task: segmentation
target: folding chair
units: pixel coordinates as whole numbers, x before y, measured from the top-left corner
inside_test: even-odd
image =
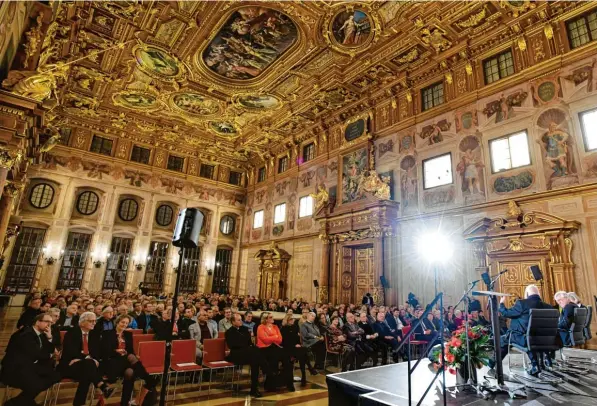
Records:
[[[138,353],[139,355],[139,344],[142,342],[153,341],[154,339],[154,335],[152,334],[133,334],[133,349],[137,355]]]
[[[338,359],[339,367],[340,369],[342,365],[342,359],[343,355],[342,352],[338,351],[333,351],[330,346],[330,340],[329,336],[326,334],[324,335],[324,339],[326,350],[326,352],[324,360],[324,371],[326,370],[327,364],[327,357],[328,353],[337,355]]]
[[[213,370],[226,369],[230,368],[234,369],[235,364],[225,361],[226,353],[226,346],[224,338],[219,338],[215,339],[205,339],[203,343],[203,355],[202,366],[210,369],[210,381],[208,387],[208,396],[210,391]]]
[[[57,405],[60,389],[63,384],[77,383],[72,380],[67,378],[63,378],[57,383],[48,389],[48,393],[50,390],[53,394],[49,396],[47,392],[44,402],[44,406],[46,404],[46,400],[49,398],[49,405]],[[88,401],[88,405],[91,406],[95,397],[95,385],[91,384],[87,395]]]
[[[415,355],[419,355],[419,350],[421,346],[425,346],[426,347],[428,343],[426,341],[418,340],[414,340],[413,338],[409,338],[409,342],[407,343],[409,352],[411,350],[411,346],[414,346],[415,351]],[[402,337],[404,337],[409,333],[412,328],[412,326],[408,325],[410,326],[404,326],[402,329]],[[412,352],[410,358],[413,359]]]
[[[172,369],[175,373],[174,394],[173,400],[175,400],[177,387],[178,375],[181,371],[184,375],[187,372],[193,372],[193,376],[196,371],[201,371],[203,366],[196,364],[196,341],[192,339],[187,340],[177,340],[172,342],[172,349],[170,369]],[[199,392],[201,388],[201,379],[200,377],[199,388]]]
[[[593,308],[591,305],[587,306],[587,313],[586,322],[583,331],[583,335],[584,333],[585,340],[589,340],[592,338],[592,334],[590,328],[590,327],[592,320],[592,316]]]
[[[143,329],[127,329],[127,331],[129,331],[134,335],[144,334],[143,333]]]

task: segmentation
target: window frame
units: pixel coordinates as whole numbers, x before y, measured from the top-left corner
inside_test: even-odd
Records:
[[[150,164],[151,156],[151,149],[143,147],[139,145],[133,145],[133,147],[131,151],[130,161],[134,162],[148,165]],[[140,150],[140,157],[143,157],[142,151],[143,152],[147,151],[147,162],[140,160],[136,160],[133,158],[136,150]]]
[[[582,111],[578,113],[582,136],[585,149],[585,152],[589,152],[597,150],[597,147],[589,149],[587,135],[588,132],[583,121],[583,116],[589,113],[593,112],[597,115],[597,107],[591,109]],[[597,145],[597,140],[596,140],[595,144]],[[596,137],[597,138],[597,134]]]
[[[579,48],[597,40],[597,28],[594,36],[589,24],[588,17],[594,14],[597,23],[597,9],[593,8],[593,9],[581,15],[566,21],[565,23],[566,29],[566,34],[568,39],[568,43],[570,50],[573,50]],[[581,21],[582,21],[587,33],[589,40],[582,44],[573,47],[570,25]]]
[[[273,224],[276,225],[280,224],[284,224],[286,220],[286,203],[284,202],[285,203],[281,203],[274,206],[274,215]],[[279,207],[283,207],[283,219],[279,221],[276,221],[276,209]]]
[[[262,208],[261,210],[255,211],[253,215],[253,223],[252,228],[255,229],[259,229],[264,227],[264,211]],[[258,226],[256,226],[256,218],[259,213],[261,214],[260,225]]]
[[[488,140],[488,149],[492,175],[509,171],[515,169],[523,168],[528,167],[533,165],[531,150],[531,146],[529,143],[529,138],[528,129],[517,131],[498,137]],[[521,133],[525,133],[528,147],[529,164],[514,167],[511,165],[510,169],[506,169],[499,171],[495,171],[494,166],[492,150],[492,143],[500,140],[507,139],[514,135],[520,134]],[[512,162],[512,157],[510,153],[510,162]],[[509,143],[509,151],[511,149]]]
[[[280,174],[286,172],[288,169],[288,163],[289,161],[288,156],[285,155],[278,158],[278,164],[277,173]],[[281,164],[284,163],[283,165]]]
[[[434,83],[421,89],[421,111],[427,111],[439,106],[445,104],[446,100],[445,99],[445,89],[443,80],[438,82]],[[434,93],[434,89],[441,87],[441,102],[435,103]],[[431,106],[426,106],[425,101],[425,94],[427,91],[431,91]]]
[[[302,159],[302,163],[305,163],[315,159],[316,157],[315,144],[314,142],[310,142],[302,146],[302,153],[301,157]],[[306,157],[305,151],[306,153],[307,149],[309,149],[312,153],[307,155],[310,155],[310,157]]]
[[[139,204],[135,199],[131,198],[125,198],[120,201],[118,208],[118,215],[119,219],[125,222],[131,222],[135,220],[137,218],[139,209]],[[125,219],[122,215],[122,207],[126,201],[127,202],[130,201],[134,202],[136,207],[135,210],[135,214],[129,219]],[[127,212],[129,211],[128,209]]]
[[[55,190],[53,186],[46,182],[41,182],[34,185],[31,189],[28,200],[30,205],[35,208],[42,210],[47,208],[52,205],[55,194]],[[34,204],[32,198],[35,191],[40,186],[45,187],[39,199],[43,199],[45,193],[46,187],[50,189],[51,195],[47,204],[43,206],[42,205],[38,206]]]
[[[80,214],[85,216],[89,216],[95,214],[97,211],[99,207],[99,203],[100,199],[98,194],[93,191],[87,190],[83,190],[77,197],[77,199],[75,207],[76,211]],[[79,206],[81,199],[85,194],[87,194],[94,195],[97,200],[96,199],[96,204],[94,209],[90,212],[86,213],[82,212]],[[87,209],[89,206],[89,198],[87,201]]]
[[[259,168],[257,172],[257,183],[261,183],[265,181],[267,177],[267,174],[265,166],[263,166]]]
[[[183,157],[173,154],[169,154],[168,156],[167,165],[166,169],[169,170],[181,173],[184,173],[185,157]],[[170,163],[172,158],[181,160],[181,162],[180,169],[175,168],[171,167]]]
[[[156,210],[154,219],[157,225],[161,227],[168,227],[173,224],[172,223],[174,218],[174,209],[168,204],[160,204]],[[161,224],[159,220],[158,219],[160,214],[160,210],[165,207],[170,210],[170,219],[168,223],[166,224]]]
[[[112,156],[112,152],[114,148],[114,141],[113,139],[104,137],[97,135],[93,134],[91,144],[89,148],[89,152],[100,154],[106,156]],[[101,140],[99,151],[95,151],[93,150],[94,142],[95,139],[101,139],[102,141]],[[109,142],[110,144],[110,148],[109,152],[107,151],[103,151],[105,142]]]
[[[454,163],[452,157],[452,152],[448,152],[443,154],[438,155],[422,160],[422,164],[421,169],[422,167],[423,185],[423,190],[428,190],[433,189],[444,186],[453,185],[454,183],[454,172],[453,167]],[[451,182],[439,185],[428,187],[426,187],[425,176],[425,163],[429,161],[441,158],[448,155],[450,158],[450,166]]]
[[[215,165],[207,164],[203,164],[203,162],[200,166],[199,175],[199,177],[206,179],[213,179],[215,171]],[[207,170],[207,168],[210,168],[210,176],[205,176],[204,171],[205,170]]]
[[[516,74],[514,55],[511,48],[509,48],[501,52],[483,60],[482,64],[483,68],[484,84],[487,85],[492,84],[503,79]],[[512,62],[512,73],[502,76],[502,71],[500,68],[500,62],[499,58],[507,54],[510,54],[510,58]],[[487,68],[487,64],[488,64],[495,60],[497,64],[497,71],[498,79],[488,82]]]
[[[299,213],[298,218],[304,218],[312,216],[315,212],[313,197],[309,195],[306,195],[299,198]],[[304,199],[308,199],[306,198],[311,199],[311,213],[309,214],[301,215],[301,203],[303,200]]]
[[[232,185],[241,186],[242,182],[242,172],[235,171],[231,171],[230,170],[229,175],[228,183]],[[238,177],[238,182],[232,182],[233,174]]]
[[[225,236],[229,236],[233,234],[235,230],[236,224],[236,220],[233,216],[226,214],[220,219],[220,223],[219,228],[221,234]],[[226,233],[223,229],[223,225],[225,220],[227,220],[230,219],[232,223],[231,229],[230,232]]]

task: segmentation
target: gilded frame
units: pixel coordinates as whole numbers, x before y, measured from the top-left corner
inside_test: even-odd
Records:
[[[323,36],[332,49],[340,53],[349,55],[351,58],[369,48],[379,40],[381,30],[382,26],[380,18],[377,12],[371,8],[369,4],[363,3],[342,3],[332,7],[332,9],[326,14],[323,32]],[[332,30],[332,26],[337,16],[341,13],[347,11],[354,11],[357,10],[367,14],[371,22],[371,31],[369,36],[364,43],[354,47],[350,47],[339,43],[336,39]]]
[[[152,92],[144,90],[125,90],[127,89],[117,92],[112,95],[112,101],[114,105],[126,108],[131,110],[142,111],[154,111],[160,108],[162,104],[161,100],[157,95]],[[131,95],[133,94],[137,94],[146,96],[155,99],[155,103],[150,107],[140,108],[142,107],[136,107],[122,100],[121,97],[125,95]]]
[[[222,103],[216,99],[205,96],[203,94],[189,90],[190,91],[181,91],[183,90],[169,94],[167,102],[172,111],[174,111],[182,115],[187,118],[194,119],[206,119],[215,117],[222,113],[223,111]],[[178,106],[174,103],[174,99],[177,95],[181,95],[183,94],[191,94],[199,96],[205,99],[210,99],[216,102],[218,106],[218,110],[215,113],[203,115],[198,114],[194,114],[183,109]]]
[[[131,52],[136,65],[141,71],[154,78],[165,81],[175,81],[180,79],[186,76],[186,69],[183,63],[165,47],[160,46],[152,44],[142,43],[133,47]],[[139,62],[137,56],[137,52],[142,51],[146,51],[151,48],[153,48],[166,54],[171,58],[172,58],[176,65],[178,70],[177,74],[173,75],[167,75],[161,74],[153,70],[149,69],[144,65]]]
[[[283,107],[284,103],[281,97],[275,94],[266,92],[262,93],[254,93],[250,92],[246,93],[235,94],[232,98],[232,102],[233,106],[237,107],[237,108],[253,112],[272,112],[278,110]],[[241,103],[240,99],[247,96],[269,96],[274,98],[278,101],[278,105],[273,108],[257,108],[249,107]]]
[[[371,134],[369,126],[373,126],[373,113],[371,109],[362,113],[352,117],[346,120],[340,127],[341,131],[341,137],[342,141],[340,147],[341,149],[348,148],[371,138]],[[365,130],[363,134],[355,139],[351,141],[346,141],[345,135],[345,131],[348,126],[362,119],[371,121],[369,124],[366,120]]]

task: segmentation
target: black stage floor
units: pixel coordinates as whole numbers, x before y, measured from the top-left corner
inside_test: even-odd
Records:
[[[521,355],[514,354],[512,361],[512,372],[508,368],[508,357],[504,361],[504,371],[506,375],[507,385],[510,389],[523,388],[523,383],[527,384],[527,388],[516,392],[520,395],[526,393],[526,397],[511,398],[508,393],[488,394],[487,400],[473,391],[448,391],[447,399],[449,405],[479,405],[483,404],[540,406],[563,405],[568,406],[593,405],[597,406],[597,351],[565,349],[564,356],[575,357],[566,373],[560,371],[550,378],[564,377],[565,381],[556,385],[542,384],[523,372]],[[328,375],[327,379],[329,402],[329,406],[360,405],[408,405],[408,391],[407,362]],[[413,404],[417,404],[434,375],[427,360],[423,360],[412,374],[412,394]],[[442,405],[441,376],[429,392],[422,403],[426,405]],[[446,383],[448,387],[456,384],[456,377],[446,372]],[[477,370],[479,381],[483,381],[488,369]]]

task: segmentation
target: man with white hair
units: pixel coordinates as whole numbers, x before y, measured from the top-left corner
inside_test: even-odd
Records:
[[[569,294],[564,291],[559,291],[555,293],[554,298],[560,307],[561,311],[558,327],[561,339],[563,344],[567,346],[571,345],[570,335],[569,331],[574,321],[574,310],[577,306],[573,303],[570,300]]]
[[[540,293],[536,285],[528,285],[525,290],[525,299],[521,299],[517,300],[513,307],[509,309],[504,304],[506,297],[502,297],[499,310],[500,313],[503,317],[511,319],[510,327],[506,334],[501,337],[501,350],[502,360],[495,360],[500,363],[509,351],[509,341],[522,347],[526,347],[526,341],[525,337],[530,319],[530,309],[548,309],[553,307],[541,300]],[[537,354],[528,351],[529,358],[531,361],[531,369],[528,373],[534,376],[538,375],[539,371]]]

